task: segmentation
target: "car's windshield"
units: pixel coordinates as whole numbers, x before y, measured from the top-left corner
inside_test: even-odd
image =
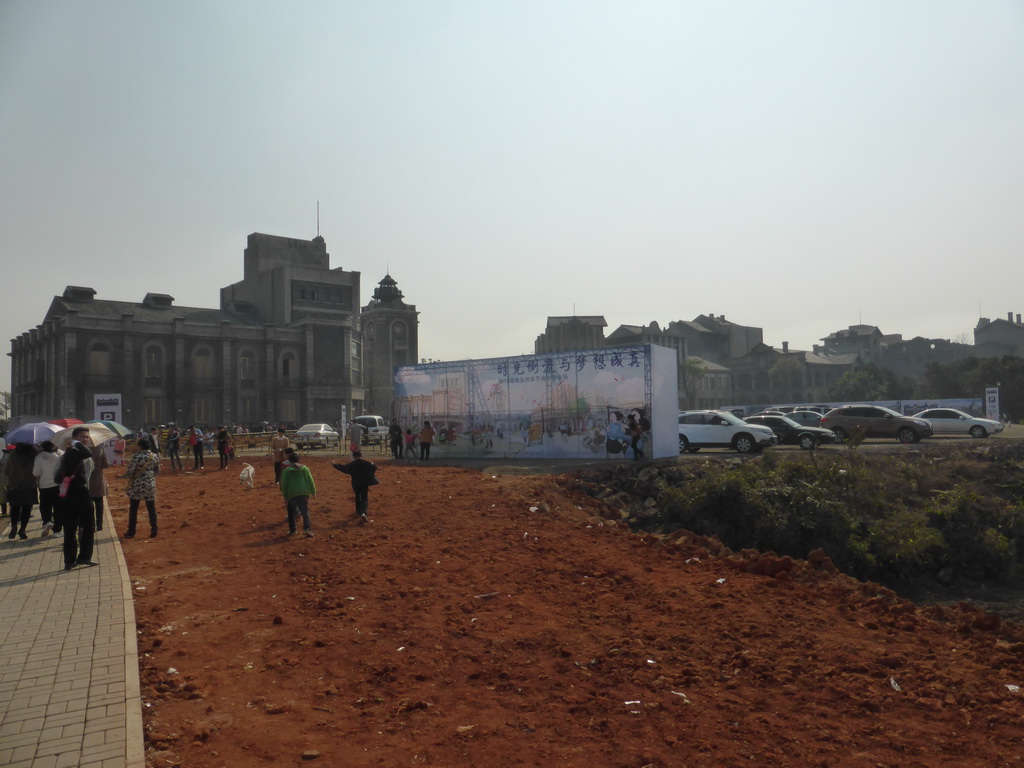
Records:
[[[882,406],[876,406],[878,410],[886,414],[897,417],[902,417],[902,415],[896,411]]]

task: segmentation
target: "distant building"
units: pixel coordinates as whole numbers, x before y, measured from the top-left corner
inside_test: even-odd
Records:
[[[986,350],[990,353],[983,356],[1000,357],[1007,355],[1019,357],[1024,357],[1024,325],[1019,314],[1007,313],[1007,318],[992,320],[985,318],[980,319],[974,331],[975,346]]]
[[[179,424],[336,422],[344,405],[349,416],[369,412],[390,415],[392,387],[378,385],[384,367],[417,360],[418,314],[414,306],[405,304],[392,278],[385,277],[367,308],[360,309],[360,273],[331,267],[323,237],[305,240],[254,233],[247,240],[242,281],[221,289],[221,309],[176,306],[168,294],[147,293],[141,302],[100,300],[92,288],[70,286],[54,298],[41,324],[12,340],[12,414],[91,418],[94,394],[121,393],[124,419],[131,426],[159,424],[174,421]],[[369,353],[363,348],[366,331],[374,338]]]
[[[603,316],[577,316],[548,316],[545,331],[535,339],[535,354],[547,354],[568,351],[598,348],[604,346],[604,329],[607,324]]]

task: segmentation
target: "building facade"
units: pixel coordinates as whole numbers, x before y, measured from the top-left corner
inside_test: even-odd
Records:
[[[147,293],[141,302],[101,300],[92,288],[70,286],[54,298],[41,324],[12,340],[12,415],[91,418],[94,395],[121,393],[123,418],[127,425],[244,423],[297,424],[312,422],[336,423],[341,417],[369,413],[391,414],[390,390],[367,387],[381,369],[395,360],[416,359],[418,314],[412,304],[389,305],[389,323],[403,325],[402,342],[376,343],[368,356],[364,348],[364,320],[379,315],[377,299],[363,310],[360,305],[360,273],[331,267],[323,237],[305,240],[254,233],[247,240],[242,281],[221,289],[220,309],[177,306],[168,294]],[[398,291],[390,275],[380,285],[388,291]]]

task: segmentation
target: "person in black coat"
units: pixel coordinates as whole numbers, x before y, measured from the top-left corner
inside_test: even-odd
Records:
[[[71,444],[62,457],[59,474],[63,477],[58,504],[59,515],[64,529],[63,547],[65,570],[70,570],[76,565],[92,566],[97,565],[92,559],[94,543],[95,521],[89,487],[90,480],[94,465],[89,446],[90,440],[88,429],[83,427],[73,430]]]
[[[11,509],[10,516],[11,524],[9,538],[13,539],[18,535],[22,540],[27,539],[26,527],[33,507],[38,503],[36,477],[32,474],[36,453],[34,446],[30,444],[18,443],[8,458],[6,468],[7,496]]]
[[[373,463],[363,459],[361,451],[354,451],[352,461],[346,464],[337,463],[332,465],[336,469],[350,476],[355,498],[356,514],[363,522],[367,522],[368,504],[368,492],[370,485],[379,484],[375,476],[377,466]]]

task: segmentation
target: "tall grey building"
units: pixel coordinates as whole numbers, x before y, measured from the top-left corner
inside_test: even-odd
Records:
[[[177,306],[168,294],[147,293],[140,303],[97,299],[93,288],[70,286],[54,298],[41,324],[12,340],[12,414],[91,418],[94,395],[121,393],[123,419],[132,426],[176,422],[180,424],[336,422],[345,406],[347,415],[391,413],[391,388],[376,385],[392,364],[417,359],[418,313],[413,305],[387,301],[388,332],[382,340],[375,326],[383,304],[376,298],[365,309],[360,306],[360,273],[332,267],[323,237],[305,240],[254,233],[248,237],[242,280],[221,289],[220,309]],[[369,351],[364,346],[364,321],[374,321],[374,343]],[[377,290],[402,295],[388,275]]]

